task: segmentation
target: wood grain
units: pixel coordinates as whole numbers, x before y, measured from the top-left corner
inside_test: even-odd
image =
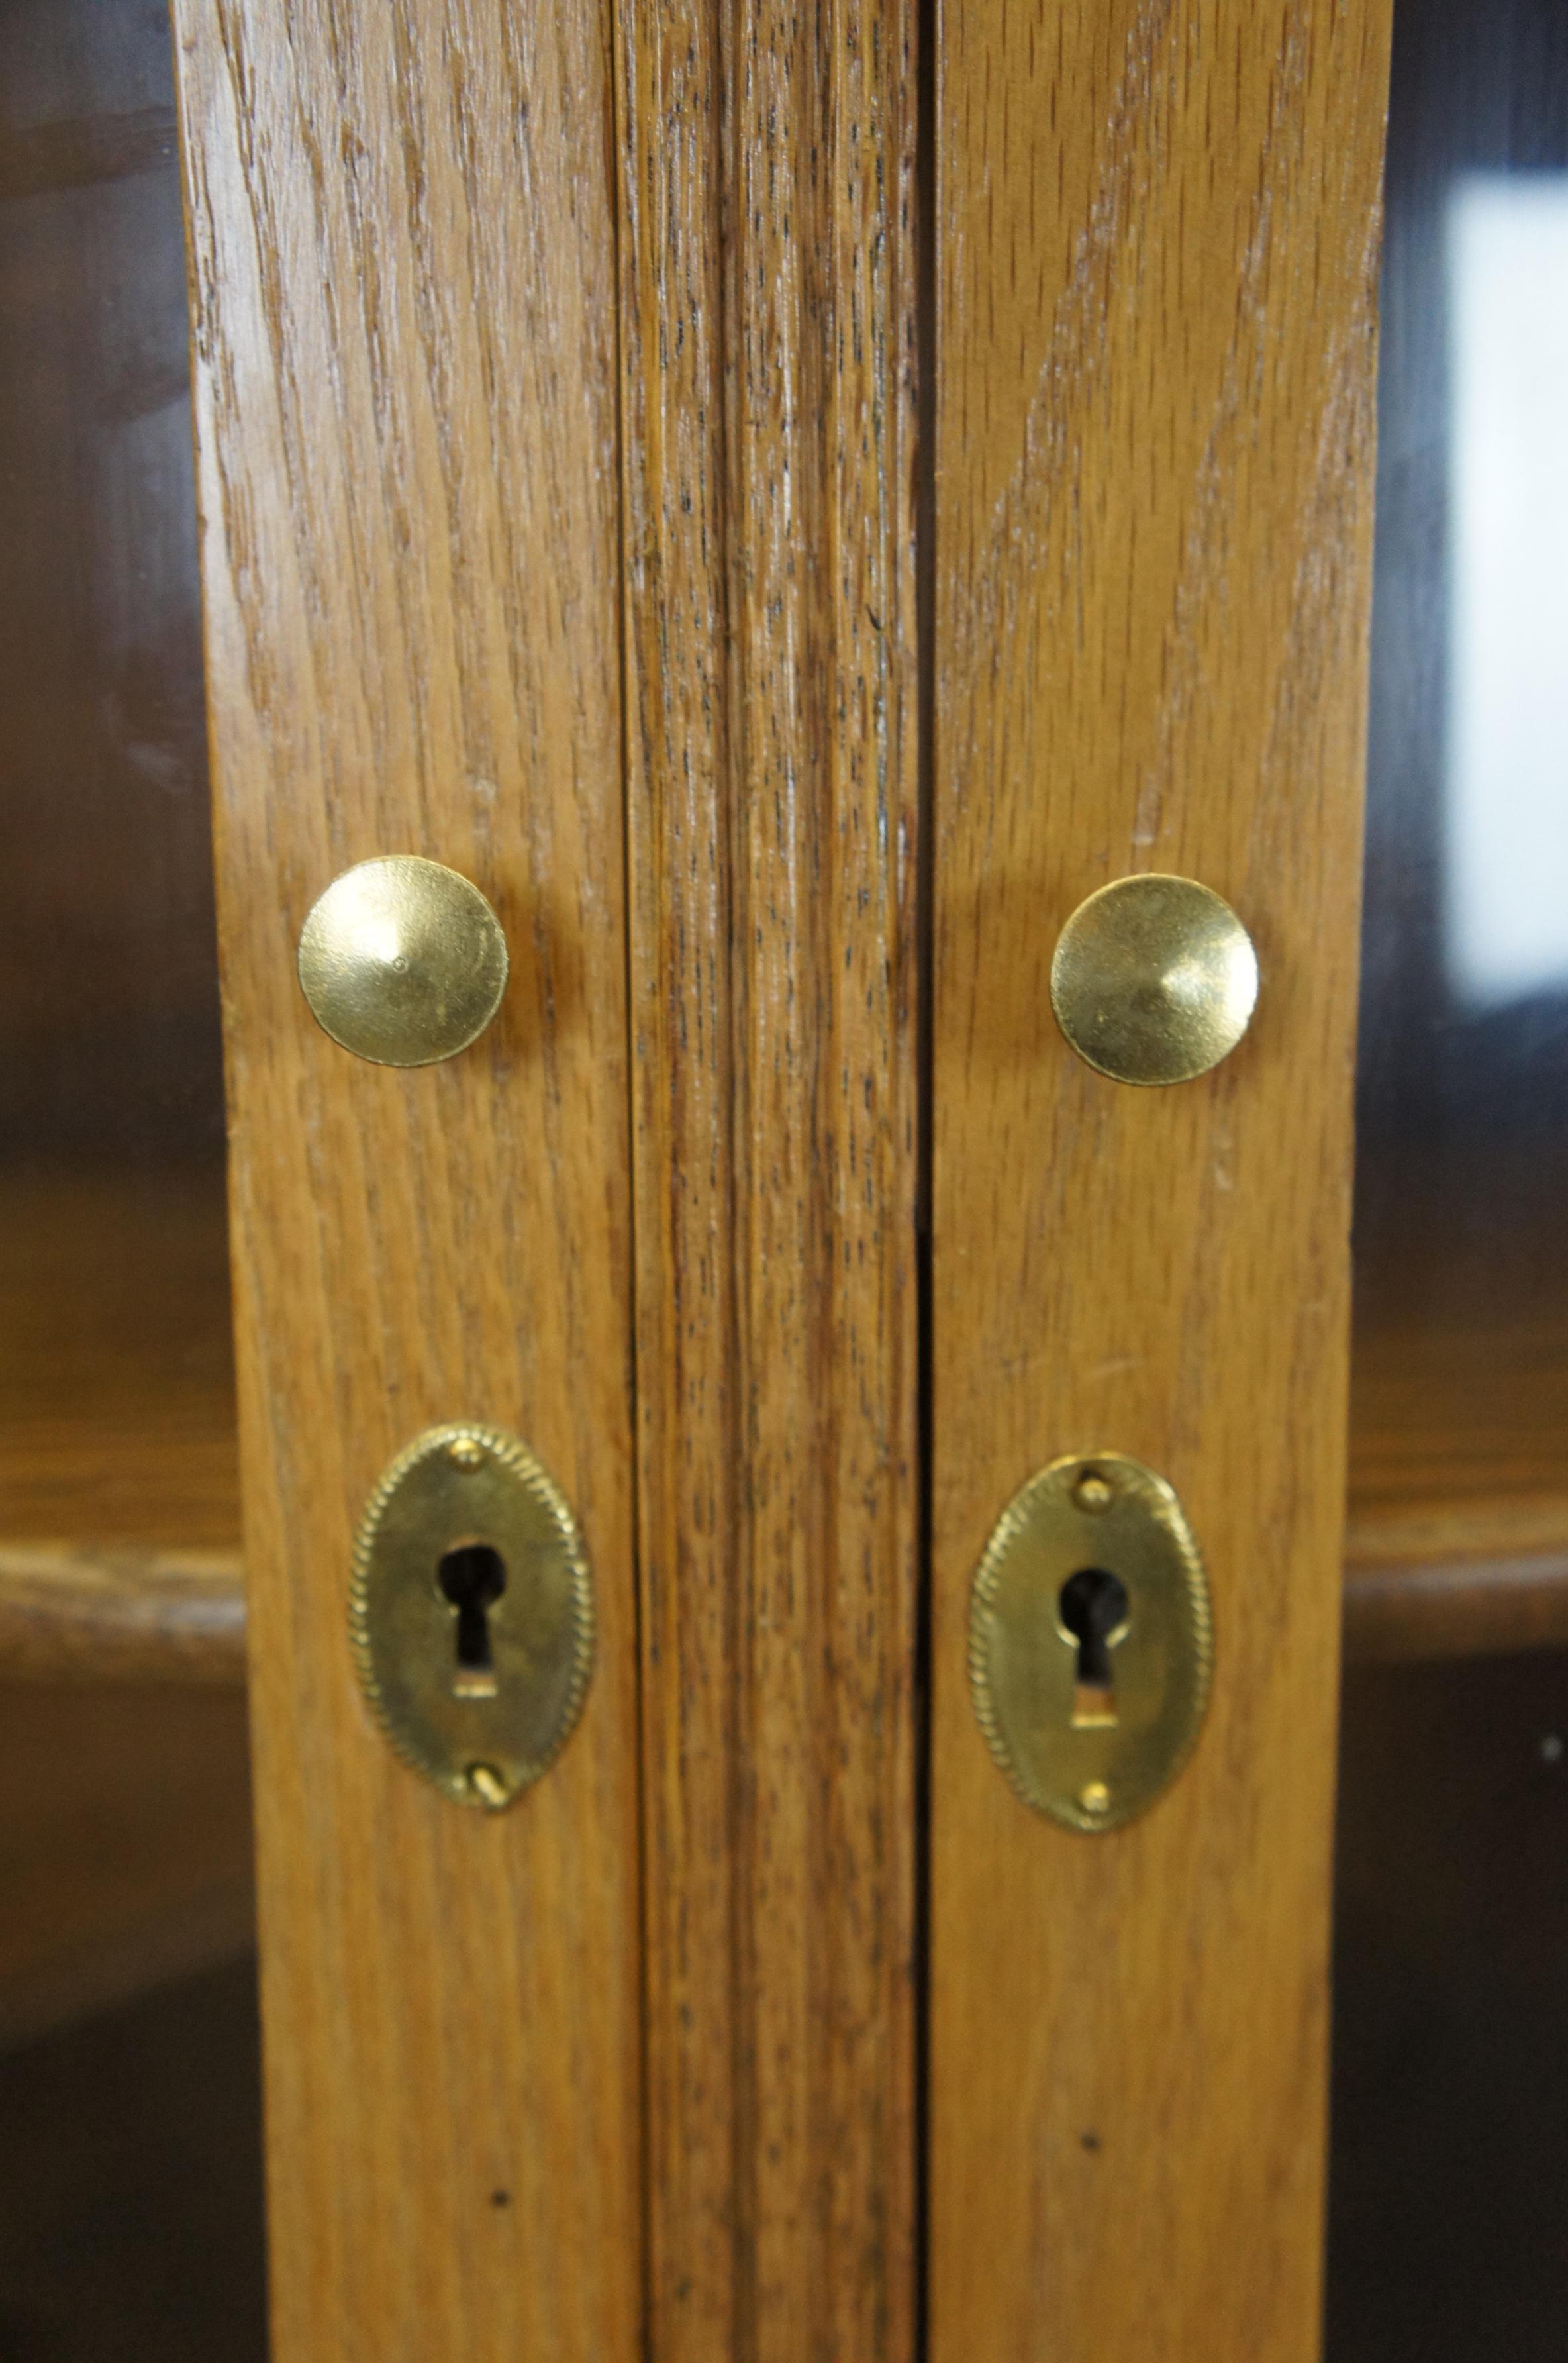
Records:
[[[247,1612],[242,1566],[234,1554],[140,1551],[88,1545],[0,1544],[0,1680],[90,1684],[156,1681],[237,1687],[245,1681]],[[1568,1647],[1568,1508],[1524,1548],[1509,1553],[1486,1521],[1445,1521],[1449,1556],[1441,1556],[1429,1520],[1406,1536],[1352,1527],[1344,1581],[1343,1638],[1347,1659],[1370,1662]]]
[[[916,1617],[915,632],[912,525],[914,6],[900,0],[799,11],[762,1],[624,0],[618,9],[637,1257],[638,1458],[644,1611],[651,2352],[663,2363],[910,2356],[914,2334],[913,1668]]]
[[[943,9],[938,89],[931,2356],[933,2363],[1131,2363],[1152,2355],[1303,2363],[1318,2351],[1331,1809],[1348,1336],[1350,1128],[1372,472],[1374,294],[1387,0],[1054,0]],[[1198,1751],[1176,1787],[1146,1819],[1104,1839],[1083,1839],[1031,1815],[999,1777],[969,1711],[965,1646],[972,1570],[993,1522],[1018,1485],[1043,1461],[1072,1450],[1118,1448],[1148,1461],[1178,1489],[1210,1572],[1216,1609],[1216,1688]],[[1243,1046],[1211,1078],[1169,1091],[1123,1089],[1078,1064],[1055,1033],[1047,970],[1057,932],[1077,904],[1131,871],[1190,874],[1224,893],[1258,946],[1264,985]]]
[[[175,17],[191,241],[196,427],[230,1126],[237,1343],[250,1604],[274,2346],[278,2361],[626,2363],[640,2347],[636,1729],[630,1409],[630,1228],[620,701],[611,78],[608,26],[588,0],[528,12],[491,0],[384,8],[364,0],[179,0]],[[367,1495],[394,1452],[430,1424],[468,1415],[526,1436],[574,1505],[597,1583],[598,1659],[583,1721],[558,1765],[513,1810],[492,1818],[453,1808],[395,1759],[364,1709],[347,1644],[350,1537]],[[293,974],[298,926],[326,882],[359,858],[399,849],[440,858],[479,882],[507,927],[513,980],[496,1025],[459,1060],[402,1073],[356,1062],[314,1026]]]
[[[1491,1654],[1568,1647],[1568,1497],[1486,1496],[1358,1509],[1353,1494],[1346,1540],[1344,1642],[1347,1658],[1370,1661]]]
[[[240,1564],[236,1555],[103,1548],[90,1545],[0,1543],[0,1678],[6,1680],[105,1681],[165,1681],[240,1686],[246,1675],[246,1602]]]

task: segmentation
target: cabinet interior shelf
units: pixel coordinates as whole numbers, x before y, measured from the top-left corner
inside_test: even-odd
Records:
[[[12,1175],[0,1182],[0,1679],[240,1683],[244,1668],[244,1602],[223,1181],[213,1164],[189,1170]],[[1480,1655],[1568,1645],[1568,1317],[1548,1298],[1514,1296],[1490,1325],[1362,1320],[1353,1365],[1345,1635],[1351,1659]]]

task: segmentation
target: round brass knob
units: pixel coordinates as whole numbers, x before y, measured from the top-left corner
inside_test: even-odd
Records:
[[[1233,910],[1221,897],[1197,881],[1149,872],[1117,880],[1088,897],[1066,921],[1052,965],[1051,992],[1055,1016],[1070,1046],[1089,1066],[1121,1082],[1161,1086],[1190,1080],[1212,1068],[1234,1048],[1249,1026],[1258,992],[1258,966],[1251,938]]]
[[[317,900],[304,923],[298,951],[298,973],[304,996],[318,1023],[337,1043],[366,1060],[399,1067],[422,1066],[449,1058],[470,1045],[492,1019],[504,992],[509,964],[503,933],[491,904],[472,882],[443,865],[414,855],[369,859],[339,875]]]

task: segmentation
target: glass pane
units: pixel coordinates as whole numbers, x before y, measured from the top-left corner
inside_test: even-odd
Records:
[[[1568,2159],[1568,2012],[1562,1954],[1568,1835],[1568,1657],[1518,1654],[1507,1604],[1530,1590],[1534,1614],[1568,1577],[1568,10],[1560,0],[1396,0],[1384,282],[1356,1230],[1350,1557],[1408,1586],[1457,1583],[1474,1606],[1452,1659],[1349,1666],[1344,1691],[1337,1892],[1328,2355],[1331,2363],[1556,2361],[1568,2304],[1560,2196]],[[1406,1612],[1404,1647],[1455,1647],[1455,1626],[1419,1628]]]
[[[1388,160],[1356,1222],[1357,1342],[1353,1454],[1353,1518],[1374,1526],[1424,1518],[1438,1548],[1526,1549],[1568,1538],[1568,1261],[1562,1228],[1568,1182],[1568,14],[1556,0],[1397,0]]]
[[[0,1537],[109,1537],[162,1545],[234,1542],[237,1513],[222,1182],[223,1123],[185,338],[186,315],[169,38],[163,8],[141,0],[7,0],[0,17],[0,706],[6,718],[0,860]]]
[[[224,1212],[223,1127],[187,374],[184,271],[167,14],[159,0],[0,0],[0,1582],[107,1551],[238,1553],[236,1456]],[[238,1689],[17,1682],[0,1657],[0,2354],[23,2363],[161,2363],[204,2357],[259,2363],[264,2350],[257,2046],[244,1703]]]
[[[1568,2022],[1563,1970],[1568,1932],[1568,1657],[1548,1653],[1350,1668],[1346,1675],[1338,1865],[1327,2363],[1561,2363],[1568,2287],[1562,2192],[1568,2181]]]

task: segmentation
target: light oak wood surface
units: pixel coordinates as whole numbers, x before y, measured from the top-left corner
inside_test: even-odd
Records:
[[[1387,0],[1055,0],[1050,5],[940,7],[933,1111],[933,1694],[930,2351],[933,2363],[1121,2363],[1199,2355],[1214,2363],[1305,2363],[1318,2352],[1331,1817],[1345,1439],[1353,1047],[1372,475],[1374,320]],[[971,1711],[965,1659],[971,1577],[994,1519],[1033,1468],[1066,1452],[1118,1449],[1144,1459],[1175,1484],[1209,1561],[1218,1660],[1209,1723],[1180,1782],[1145,1819],[1102,1839],[1068,1834],[1022,1807],[992,1764]],[[1167,1091],[1119,1087],[1076,1061],[1052,1023],[1047,972],[1059,927],[1089,891],[1137,869],[1192,874],[1231,899],[1257,942],[1264,988],[1252,1034],[1211,1077]]]
[[[588,0],[520,11],[500,0],[385,10],[369,0],[179,0],[175,34],[191,236],[196,439],[229,1099],[236,1324],[249,1586],[274,2344],[278,2363],[627,2363],[640,2346],[636,1777],[611,58],[607,19]],[[494,1422],[528,1438],[572,1503],[594,1571],[598,1655],[582,1722],[558,1763],[513,1809],[491,1818],[444,1801],[397,1760],[373,1725],[355,1680],[346,1628],[350,1545],[366,1498],[394,1452],[453,1417]],[[450,863],[489,895],[508,936],[512,974],[495,1026],[458,1060],[398,1072],[356,1061],[315,1026],[293,960],[313,899],[353,861],[413,850]]]
[[[663,2363],[909,2357],[914,2335],[914,1725],[917,1524],[915,638],[913,523],[915,7],[899,0],[802,12],[754,0],[726,10],[686,0],[623,0],[619,11],[632,993],[635,1109],[639,1518],[643,1561],[651,2353]]]

